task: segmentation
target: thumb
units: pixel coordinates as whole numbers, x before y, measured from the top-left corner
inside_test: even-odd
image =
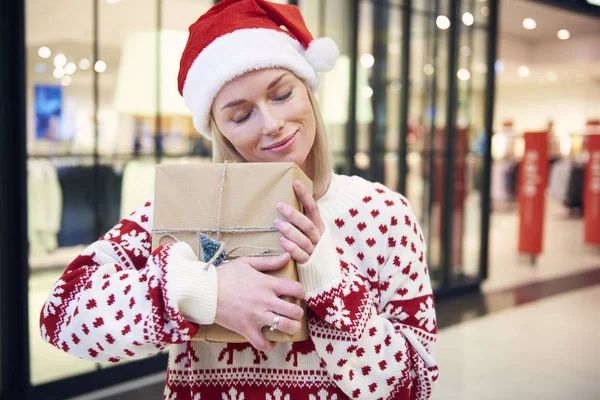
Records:
[[[277,256],[250,257],[248,257],[243,260],[249,265],[255,269],[262,272],[269,271],[277,270],[282,268],[289,262],[291,258],[290,254],[287,252]]]

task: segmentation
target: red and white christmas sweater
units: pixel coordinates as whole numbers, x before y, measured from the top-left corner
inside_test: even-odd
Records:
[[[146,203],[88,248],[70,264],[54,286],[41,312],[40,323],[42,337],[52,345],[81,358],[101,362],[145,358],[169,347],[169,361],[164,399],[173,400],[255,400],[428,399],[438,374],[434,356],[436,329],[434,302],[425,257],[425,243],[414,214],[405,198],[381,185],[368,182],[360,178],[334,175],[329,191],[318,202],[326,229],[309,262],[298,266],[300,280],[306,289],[310,335],[306,342],[279,345],[269,354],[257,351],[248,344],[225,344],[188,341],[196,334],[199,324],[213,324],[217,305],[217,268],[198,261],[190,247],[184,243],[168,244],[151,251],[152,201]]]

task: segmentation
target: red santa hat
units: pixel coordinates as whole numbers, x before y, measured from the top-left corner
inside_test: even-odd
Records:
[[[189,37],[181,59],[178,80],[178,89],[193,116],[194,127],[201,133],[210,139],[212,135],[210,131],[209,121],[212,104],[215,96],[226,83],[250,71],[273,67],[287,69],[306,82],[314,91],[318,91],[320,80],[318,73],[328,71],[334,68],[339,52],[336,43],[330,38],[313,39],[297,6],[273,3],[263,0],[224,0],[214,6],[189,27]]]

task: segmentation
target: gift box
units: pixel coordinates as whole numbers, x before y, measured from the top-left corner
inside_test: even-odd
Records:
[[[295,163],[216,163],[212,164],[161,164],[156,167],[154,210],[154,222],[152,236],[153,248],[174,241],[183,241],[191,246],[199,260],[213,263],[218,266],[223,260],[246,256],[271,255],[281,254],[285,251],[280,244],[281,233],[274,227],[274,218],[281,217],[276,207],[277,203],[284,201],[302,212],[302,206],[293,189],[293,182],[298,180],[312,193],[312,182]],[[208,326],[201,326],[199,333],[191,340],[235,343],[248,342],[244,337],[214,323]],[[276,342],[296,342],[308,339],[308,327],[305,312],[300,331],[294,336],[264,327],[263,332],[266,339]],[[279,278],[284,277],[298,282],[298,277],[295,261],[291,260],[284,268],[268,273]],[[306,310],[305,304],[300,300],[283,298],[299,305]]]

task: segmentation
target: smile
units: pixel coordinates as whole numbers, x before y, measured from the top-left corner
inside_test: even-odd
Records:
[[[286,150],[292,146],[298,133],[298,130],[291,135],[287,138],[266,148],[265,149],[265,150],[277,152]]]

